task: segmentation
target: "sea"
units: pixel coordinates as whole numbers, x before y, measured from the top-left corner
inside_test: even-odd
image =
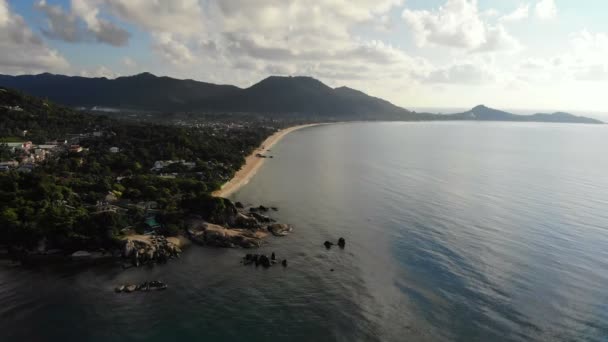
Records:
[[[608,341],[608,127],[601,125],[479,122],[379,122],[321,125],[292,132],[272,148],[264,165],[249,183],[230,197],[247,205],[277,206],[279,211],[270,213],[276,220],[294,225],[291,235],[271,238],[255,253],[275,253],[279,260],[287,259],[288,266],[257,267],[240,263],[249,250],[189,247],[179,260],[158,266],[124,270],[114,266],[53,265],[0,268],[0,341],[553,341]],[[113,290],[117,284],[161,279],[170,287],[165,291],[116,295]],[[324,241],[336,242],[341,236],[346,242],[345,248],[324,248]]]

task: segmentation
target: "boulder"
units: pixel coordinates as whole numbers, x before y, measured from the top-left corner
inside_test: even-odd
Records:
[[[71,254],[71,258],[76,260],[89,259],[93,256],[92,255],[90,252],[86,251],[78,251]]]
[[[125,286],[123,285],[121,285],[115,288],[115,292],[118,293],[123,292],[125,290]]]
[[[253,216],[251,217],[257,220],[257,221],[266,223],[275,222],[273,219],[265,215],[260,214],[255,212],[253,212],[249,215]]]
[[[341,237],[340,237],[338,241],[338,245],[340,248],[344,248],[345,246],[345,239]]]
[[[293,230],[292,226],[285,224],[276,223],[268,226],[267,228],[273,235],[278,236],[284,236],[286,235]]]
[[[132,284],[130,285],[125,286],[124,291],[128,293],[130,293],[136,291],[138,287],[137,285]]]
[[[245,208],[244,207],[244,205],[240,202],[235,202],[234,204],[236,208],[241,209]]]
[[[324,245],[328,250],[329,248],[330,250],[331,246],[335,245],[332,242],[326,241],[325,240]]]
[[[261,204],[258,208],[259,211],[266,212],[269,210],[268,208],[262,205]]]
[[[282,260],[282,263],[281,263],[283,267],[287,267],[287,260],[286,259]]]
[[[124,245],[123,248],[123,257],[127,258],[131,256],[134,252],[136,248],[134,243],[133,240],[128,239]]]
[[[259,263],[264,267],[267,268],[271,266],[271,263],[269,258],[265,255],[261,255],[259,259]]]
[[[261,225],[255,217],[251,217],[246,215],[242,213],[238,213],[236,216],[235,221],[235,225],[239,227],[248,228],[259,228]],[[252,212],[252,216],[255,214],[256,215],[260,215]]]

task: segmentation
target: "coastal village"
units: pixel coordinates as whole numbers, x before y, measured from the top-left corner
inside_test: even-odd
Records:
[[[0,181],[4,190],[15,191],[13,195],[2,190],[0,195],[15,198],[0,208],[1,223],[8,228],[3,239],[12,239],[20,243],[4,244],[0,240],[0,254],[24,261],[57,259],[81,262],[118,261],[126,268],[163,263],[179,256],[185,246],[192,244],[229,248],[258,248],[270,236],[286,236],[293,228],[289,225],[275,222],[270,214],[279,208],[234,203],[222,197],[222,184],[240,177],[239,168],[247,161],[244,171],[250,176],[254,171],[248,169],[253,160],[254,167],[267,157],[263,141],[287,123],[273,121],[230,118],[216,121],[198,120],[188,124],[179,120],[168,125],[118,120],[57,108],[45,101],[24,98],[4,90],[0,95],[10,95],[0,109],[8,118],[0,127]],[[59,227],[52,229],[66,232],[64,238],[44,232],[48,225]],[[41,125],[30,120],[33,115],[41,117]],[[38,193],[27,190],[25,186],[40,188]],[[229,182],[225,190],[241,185]],[[28,208],[20,203],[31,203]]]

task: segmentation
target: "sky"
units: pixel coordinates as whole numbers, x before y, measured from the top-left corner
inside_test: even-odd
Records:
[[[0,0],[0,74],[28,74],[46,72],[62,74],[113,78],[147,71],[159,75],[247,87],[270,75],[303,75],[315,77],[333,87],[345,85],[388,100],[405,108],[428,107],[452,107],[469,108],[479,104],[505,109],[534,109],[608,112],[608,19],[608,0],[598,0],[266,0]]]

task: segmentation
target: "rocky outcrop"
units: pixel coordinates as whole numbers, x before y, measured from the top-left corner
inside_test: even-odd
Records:
[[[293,230],[292,226],[287,224],[273,223],[275,224],[268,225],[267,228],[273,235],[278,236],[284,236],[286,235]]]
[[[275,222],[275,220],[265,215],[257,213],[258,212],[254,212],[250,213],[251,217],[255,219],[260,222],[264,223],[268,223]]]
[[[168,239],[163,236],[157,235],[148,236],[140,235],[133,235],[125,238],[125,241],[123,247],[123,257],[129,259],[133,265],[137,267],[143,264],[156,263],[163,263],[169,260],[169,259],[179,257],[182,251],[176,239]]]
[[[168,286],[162,282],[158,281],[149,281],[151,282],[146,282],[136,285],[135,284],[121,285],[115,288],[115,292],[118,293],[124,292],[125,293],[131,293],[137,291],[141,291],[145,292],[150,291],[163,290],[167,289]]]
[[[191,225],[188,231],[190,238],[195,242],[202,245],[221,247],[228,247],[232,248],[236,247],[249,248],[258,247],[262,244],[262,240],[267,234],[262,231],[258,231],[247,229],[233,228],[229,228],[205,222],[199,222],[199,225]]]
[[[235,223],[236,226],[244,228],[256,229],[262,227],[262,225],[255,217],[246,215],[242,213],[239,212],[236,216]]]
[[[261,266],[265,268],[268,268],[277,263],[276,256],[273,251],[270,258],[264,254],[247,254],[243,259],[242,263],[245,265],[250,265],[252,264],[256,266]],[[282,262],[282,264],[285,268],[287,265],[287,261],[285,258]]]

